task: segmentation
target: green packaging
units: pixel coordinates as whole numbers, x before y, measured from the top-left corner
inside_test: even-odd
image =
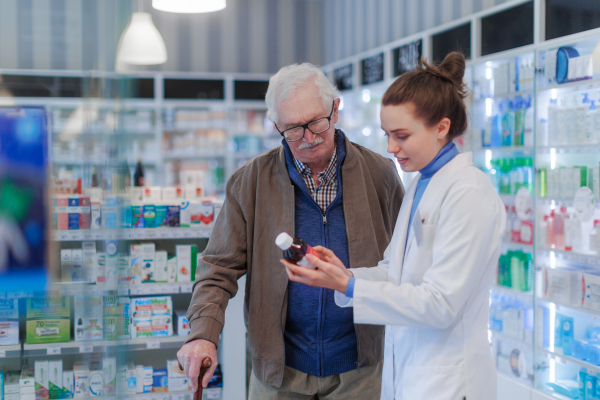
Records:
[[[167,220],[168,210],[168,205],[156,205],[155,208],[155,217],[154,226],[158,228],[161,227],[159,228],[167,227],[168,219]]]
[[[54,296],[56,297],[40,297],[28,298],[26,302],[26,344],[32,344],[70,342],[70,297]]]
[[[539,195],[541,198],[545,198],[548,196],[547,181],[547,172],[546,168],[542,168],[538,170],[539,191]]]
[[[155,205],[144,205],[143,208],[144,224],[145,228],[153,228],[155,227],[156,215],[156,209]]]
[[[119,297],[116,295],[103,296],[103,334],[104,340],[117,340],[119,337],[119,318],[122,313],[119,304]]]

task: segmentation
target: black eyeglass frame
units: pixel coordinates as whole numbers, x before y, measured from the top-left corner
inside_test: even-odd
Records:
[[[314,134],[319,134],[324,132],[328,130],[331,126],[331,119],[333,115],[335,108],[335,98],[333,101],[331,113],[328,117],[323,117],[309,122],[305,124],[292,127],[285,130],[283,132],[279,130],[277,124],[274,124],[279,133],[282,135],[287,142],[293,142],[301,140],[305,137],[306,129],[310,130]],[[309,125],[324,119],[328,119],[328,127],[324,130],[320,132],[313,132]],[[290,140],[285,134],[287,131],[298,128],[303,127],[303,133],[301,137],[297,139]]]

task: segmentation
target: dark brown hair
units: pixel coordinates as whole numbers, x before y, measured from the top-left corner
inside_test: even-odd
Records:
[[[429,127],[436,125],[444,118],[449,118],[451,122],[447,138],[451,140],[463,134],[468,126],[466,107],[463,100],[467,94],[463,78],[465,70],[465,58],[461,53],[453,52],[447,55],[440,65],[429,64],[423,60],[423,67],[419,66],[414,70],[406,73],[399,77],[386,91],[382,99],[382,106],[393,105],[398,105],[409,102],[414,103],[416,116],[420,119]]]

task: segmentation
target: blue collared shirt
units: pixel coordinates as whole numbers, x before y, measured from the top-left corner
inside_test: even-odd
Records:
[[[421,176],[417,184],[414,200],[412,206],[408,228],[408,232],[410,232],[414,215],[421,199],[431,179],[437,171],[438,171],[456,156],[459,152],[454,143],[451,141],[442,148],[438,154],[427,166],[420,170]],[[353,297],[353,294],[355,282],[355,278],[351,277],[347,286],[345,295],[348,297]]]

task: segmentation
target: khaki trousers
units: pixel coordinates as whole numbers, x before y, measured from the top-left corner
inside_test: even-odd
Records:
[[[286,366],[281,388],[275,388],[264,384],[258,380],[253,371],[250,379],[249,400],[315,400],[319,399],[334,400],[379,400],[381,392],[382,368],[383,362],[373,366],[366,366],[343,373],[322,378],[307,374]]]

